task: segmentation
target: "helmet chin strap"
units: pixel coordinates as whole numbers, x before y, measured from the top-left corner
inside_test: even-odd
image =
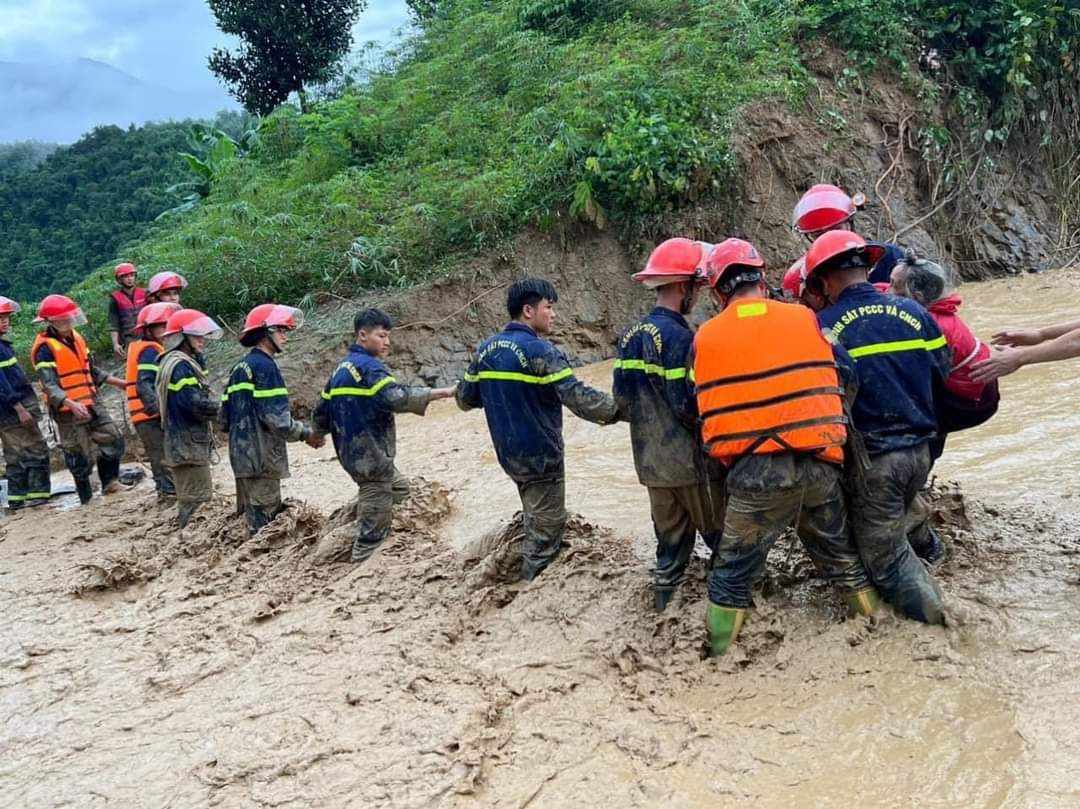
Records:
[[[278,329],[274,328],[267,328],[267,336],[275,354],[283,353],[283,347],[279,345],[275,335],[280,333]]]
[[[684,282],[686,286],[680,305],[679,313],[685,316],[689,314],[693,307],[693,299],[695,291],[695,286],[692,280],[687,282]]]

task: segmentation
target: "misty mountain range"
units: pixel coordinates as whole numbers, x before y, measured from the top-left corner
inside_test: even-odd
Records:
[[[78,59],[64,64],[32,64],[20,62],[0,62],[0,109],[5,112],[0,118],[0,143],[29,139],[65,143],[73,142],[96,125],[113,124],[123,127],[147,122],[211,117],[219,110],[238,106],[228,101],[223,103],[221,93],[182,92],[144,82],[118,69],[92,59]]]

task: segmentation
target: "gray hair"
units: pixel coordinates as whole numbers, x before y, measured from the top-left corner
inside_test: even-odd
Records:
[[[914,250],[908,248],[903,258],[897,265],[903,276],[902,288],[895,289],[898,293],[915,300],[924,306],[928,306],[949,294],[955,289],[955,273],[938,263],[918,257]]]

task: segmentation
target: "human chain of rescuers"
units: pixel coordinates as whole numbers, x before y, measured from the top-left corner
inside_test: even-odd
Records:
[[[158,497],[167,506],[175,500],[180,529],[210,498],[214,421],[227,433],[238,507],[253,535],[282,511],[281,480],[289,475],[287,442],[302,441],[318,449],[330,435],[337,458],[358,489],[350,559],[360,564],[375,554],[390,532],[393,506],[408,496],[409,482],[396,470],[395,414],[424,414],[431,400],[454,397],[461,410],[483,409],[499,464],[519,489],[523,516],[522,579],[533,580],[558,559],[566,521],[562,408],[598,425],[629,421],[635,471],[648,496],[656,540],[652,585],[657,611],[666,609],[684,576],[699,533],[710,550],[706,622],[710,654],[719,656],[737,639],[771,548],[783,533],[793,527],[817,569],[854,613],[870,616],[884,601],[910,619],[941,625],[946,619],[941,591],[932,573],[947,551],[931,526],[923,489],[950,433],[981,425],[998,410],[997,378],[1027,364],[1080,356],[1080,322],[998,333],[994,350],[977,339],[959,316],[954,272],[892,244],[868,243],[853,230],[859,201],[833,185],[816,185],[796,205],[792,224],[811,244],[774,291],[766,285],[764,257],[752,243],[732,237],[714,245],[679,237],[661,243],[633,278],[655,294],[655,307],[618,339],[612,395],[578,380],[566,356],[546,338],[553,332],[558,292],[540,277],[518,280],[507,291],[507,326],[479,346],[462,380],[452,388],[409,387],[398,382],[387,367],[393,321],[384,311],[368,308],[355,316],[353,344],[332,374],[308,423],[292,418],[287,387],[275,359],[304,319],[298,308],[268,302],[250,310],[238,339],[250,352],[233,366],[222,394],[211,391],[203,349],[223,333],[212,318],[179,302],[187,281],[175,272],[160,272],[139,289],[133,264],[119,264],[108,310],[114,351],[126,361],[123,379],[101,370],[77,328],[86,321],[76,301],[53,294],[39,304],[30,359],[82,504],[91,501],[94,465],[106,497],[127,488],[118,480],[125,436],[97,400],[103,383],[125,390],[127,412],[149,460]],[[6,336],[20,305],[0,297],[0,428],[13,516],[46,504],[51,492],[48,446],[40,430],[41,405]],[[686,319],[704,289],[719,312],[694,332]]]

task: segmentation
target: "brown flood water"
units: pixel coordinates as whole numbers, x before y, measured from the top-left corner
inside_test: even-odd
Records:
[[[1004,382],[1002,411],[992,423],[953,440],[937,473],[964,485],[972,529],[949,528],[954,554],[940,576],[957,623],[945,631],[885,616],[844,621],[832,598],[801,568],[797,548],[777,547],[772,588],[758,599],[739,646],[721,661],[701,661],[704,565],[697,561],[683,590],[663,617],[651,613],[646,582],[651,543],[646,496],[634,477],[626,426],[597,427],[566,416],[568,508],[586,519],[570,530],[571,551],[536,583],[522,587],[462,566],[461,558],[518,510],[516,490],[497,467],[481,413],[461,414],[450,402],[435,403],[427,417],[399,419],[399,463],[404,473],[440,483],[449,496],[418,483],[419,498],[403,508],[387,546],[365,566],[313,565],[310,544],[324,517],[310,514],[267,540],[242,540],[223,500],[193,533],[170,532],[145,483],[136,491],[68,512],[56,510],[4,522],[0,552],[0,778],[6,806],[274,807],[396,807],[793,806],[1080,807],[1080,548],[1069,489],[1076,471],[1071,431],[1080,397],[1068,380],[1080,364],[1027,369]],[[1080,273],[1064,273],[965,286],[966,316],[984,338],[996,327],[1070,317]],[[298,447],[284,492],[326,513],[351,500],[353,488],[328,449]],[[611,364],[582,368],[582,378],[609,387]],[[220,494],[234,490],[226,462],[214,471]]]

